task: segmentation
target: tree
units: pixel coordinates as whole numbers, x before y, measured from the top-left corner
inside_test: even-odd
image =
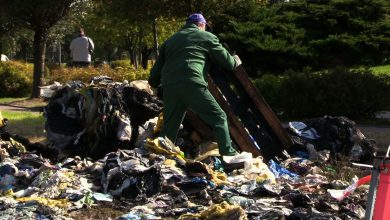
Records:
[[[34,38],[33,42],[34,58],[33,87],[31,97],[34,98],[39,97],[39,87],[44,83],[42,78],[44,71],[45,59],[46,43],[47,37],[51,28],[66,16],[70,14],[74,10],[79,9],[82,4],[86,2],[82,0],[55,0],[57,1],[49,0],[0,0],[0,4],[8,17],[15,19],[20,26],[28,28],[34,31]]]
[[[227,42],[230,48],[236,51],[244,61],[249,73],[253,76],[260,74],[260,71],[271,71],[273,72],[282,71],[289,68],[301,65],[308,62],[308,47],[303,43],[304,39],[305,30],[298,27],[293,22],[297,14],[290,14],[286,16],[280,13],[277,6],[266,7],[255,2],[246,2],[245,4],[241,4],[226,8],[224,12],[214,17],[214,30],[220,37],[221,41]]]
[[[141,60],[142,67],[146,68],[147,59],[153,50],[156,51],[158,43],[164,37],[171,34],[177,26],[175,21],[170,18],[165,2],[160,0],[147,0],[143,1],[131,0],[123,1],[125,0],[96,0],[94,13],[89,15],[85,22],[90,26],[94,27],[93,31],[98,41],[105,45],[116,46],[121,47],[126,49],[130,56],[131,63],[137,68]],[[157,24],[159,24],[159,35],[157,35]]]
[[[327,68],[335,66],[372,65],[381,64],[390,54],[390,13],[389,9],[390,5],[390,1],[378,0],[329,0],[323,1],[309,0],[301,1],[303,0],[283,5],[280,10],[284,13],[297,13],[299,15],[294,22],[297,26],[306,30],[305,38],[305,42],[310,48],[312,52],[314,61],[313,66],[320,68]]]
[[[12,17],[11,17],[6,14],[6,10],[4,7],[0,7],[0,53],[1,55],[4,51],[4,38],[5,38],[10,35],[15,28],[15,22]]]
[[[390,55],[390,22],[389,1],[377,0],[297,0],[284,3],[273,4],[262,7],[249,2],[228,8],[214,18],[215,29],[216,33],[242,56],[245,64],[254,76],[265,72],[282,73],[289,69],[300,70],[306,67],[317,69],[332,68],[336,66],[372,65],[383,64]]]
[[[158,42],[162,42],[181,26],[188,15],[195,12],[202,12],[210,16],[215,13],[219,13],[223,8],[243,1],[237,0],[188,0],[184,1],[168,0],[145,0],[141,1],[135,0],[109,0],[101,1],[97,0],[96,2],[100,7],[100,11],[106,16],[99,16],[99,22],[104,22],[111,25],[102,25],[105,27],[110,26],[117,30],[114,32],[121,36],[122,40],[122,46],[128,49],[132,61],[137,67],[137,53],[141,58],[144,67],[145,65],[147,56],[152,52],[151,47],[157,55]],[[261,2],[258,0],[255,2]]]

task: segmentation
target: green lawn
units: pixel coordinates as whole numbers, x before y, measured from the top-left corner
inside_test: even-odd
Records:
[[[360,70],[369,69],[374,74],[378,75],[383,74],[390,75],[390,65],[383,65],[379,66],[363,66],[352,68],[352,69],[356,70]]]
[[[370,70],[372,70],[374,74],[385,74],[390,75],[390,65],[382,65],[384,66],[379,66],[371,67]]]
[[[9,133],[14,134],[20,135],[27,138],[33,142],[37,142],[44,141],[46,136],[44,132],[44,118],[41,113],[31,112],[9,111],[2,111],[2,117],[9,119],[6,129]]]

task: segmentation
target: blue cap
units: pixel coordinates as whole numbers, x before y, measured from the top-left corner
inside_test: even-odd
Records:
[[[203,16],[202,14],[198,13],[193,13],[195,14],[191,14],[187,19],[186,22],[189,23],[202,23],[207,24],[207,22]]]

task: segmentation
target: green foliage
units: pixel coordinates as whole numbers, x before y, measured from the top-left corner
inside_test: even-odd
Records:
[[[34,142],[43,141],[47,135],[44,133],[44,128],[45,118],[40,113],[34,112],[11,111],[1,111],[3,117],[9,120],[7,127],[7,131],[13,134],[17,134],[30,139],[30,141]]]
[[[125,1],[121,0],[106,0],[104,1],[93,1],[95,8],[82,22],[85,27],[90,27],[87,31],[96,43],[96,48],[94,57],[103,60],[109,61],[120,58],[116,55],[124,51],[128,52],[133,64],[137,63],[135,55],[141,53],[143,57],[149,56],[155,45],[153,32],[153,25],[155,20],[157,25],[157,40],[160,45],[170,36],[182,26],[187,16],[192,13],[202,11],[208,20],[212,15],[220,13],[225,7],[244,2],[240,0],[208,0],[186,1],[167,0],[163,1],[157,0],[129,0]],[[260,4],[265,0],[252,0],[247,2],[254,2]]]
[[[390,75],[390,65],[386,65],[382,66],[378,66],[372,67],[369,69],[375,74],[383,74]]]
[[[51,29],[60,21],[74,10],[78,9],[85,1],[71,0],[59,0],[55,1],[47,0],[32,0],[28,1],[20,0],[0,0],[0,4],[3,8],[2,12],[6,14],[9,19],[13,19],[22,27],[30,29],[34,32],[34,40],[33,44],[34,56],[34,66],[35,64],[34,72],[32,93],[31,97],[35,98],[39,96],[39,86],[43,84],[42,78],[44,71],[43,67],[45,61],[45,57],[46,39],[47,41]]]
[[[284,76],[277,76],[269,74],[266,74],[261,77],[254,80],[253,82],[256,87],[261,91],[262,91],[262,96],[266,99],[264,100],[270,101],[274,104],[274,101],[278,100],[280,95],[279,92],[280,88],[281,88],[285,78]]]
[[[301,118],[310,117],[319,117],[325,115],[343,115],[353,118],[360,118],[370,116],[377,111],[386,110],[390,110],[390,75],[376,75],[368,70],[333,69],[329,71],[313,72],[308,71],[304,72],[288,72],[283,76],[278,76],[266,75],[254,81],[254,82],[272,108],[277,112],[283,112],[285,117]]]
[[[149,75],[150,69],[145,70],[141,68],[137,69],[131,68],[126,68],[118,67],[114,69],[107,65],[103,65],[102,67],[96,68],[91,67],[87,68],[70,68],[52,69],[50,77],[51,81],[56,81],[61,83],[65,83],[72,80],[79,80],[88,83],[93,77],[98,76],[105,75],[111,77],[115,81],[123,81],[125,80],[130,81],[143,79],[146,80]]]
[[[15,98],[7,97],[2,97],[4,98],[0,98],[0,104],[5,104],[12,103],[12,102],[25,100],[28,98],[26,97],[19,97]]]
[[[97,68],[89,67],[91,68],[56,68],[52,67],[50,74],[46,79],[48,84],[55,81],[63,83],[72,80],[79,80],[88,83],[93,77],[97,76],[106,75],[114,79],[114,81],[122,81],[126,80],[130,81],[143,79],[146,80],[149,75],[150,69],[135,69],[130,66],[120,66],[120,64],[125,63],[126,65],[126,61],[118,61],[118,65],[115,69],[107,65]],[[23,97],[28,96],[31,91],[32,79],[33,65],[14,61],[10,61],[8,62],[0,62],[0,97]]]
[[[273,4],[266,7],[261,7],[251,4],[242,4],[226,9],[223,14],[218,15],[214,18],[217,33],[221,36],[221,40],[225,41],[243,58],[244,64],[252,73],[267,72],[281,73],[288,69],[301,70],[308,65],[314,69],[333,68],[337,66],[374,65],[382,64],[388,61],[390,54],[390,2],[382,0],[298,0],[280,4]]]
[[[131,66],[130,60],[116,60],[111,62],[111,67],[115,69],[119,68],[128,69],[132,68],[132,64]]]
[[[0,97],[22,97],[27,96],[31,92],[32,78],[33,68],[32,64],[28,64],[17,62],[10,61],[8,62],[0,62]]]

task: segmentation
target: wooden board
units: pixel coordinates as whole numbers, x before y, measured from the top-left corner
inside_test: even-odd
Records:
[[[266,102],[261,94],[253,84],[242,66],[238,66],[233,73],[217,68],[212,69],[209,80],[209,90],[227,115],[228,119],[229,129],[232,139],[241,151],[251,152],[255,156],[263,156],[266,161],[272,159],[276,156],[284,157],[283,152],[292,146],[291,140],[280,121],[270,107]],[[186,121],[190,123],[193,128],[204,138],[210,139],[211,130],[202,120],[193,113],[190,110],[186,117]]]
[[[255,152],[259,151],[262,156],[267,160],[274,158],[276,156],[283,156],[283,151],[292,145],[291,140],[275,114],[266,102],[260,93],[250,80],[242,66],[240,66],[232,73],[218,69],[212,69],[211,78],[220,91],[221,94],[223,94],[223,98],[235,115],[243,128],[247,133],[247,139],[250,139],[253,143],[251,150],[243,149],[241,145],[237,143],[239,147],[243,150],[251,152]],[[219,102],[219,103],[226,113],[231,110],[223,107],[226,104]],[[232,134],[232,138],[236,141],[236,140]],[[230,119],[228,123],[232,123]]]

